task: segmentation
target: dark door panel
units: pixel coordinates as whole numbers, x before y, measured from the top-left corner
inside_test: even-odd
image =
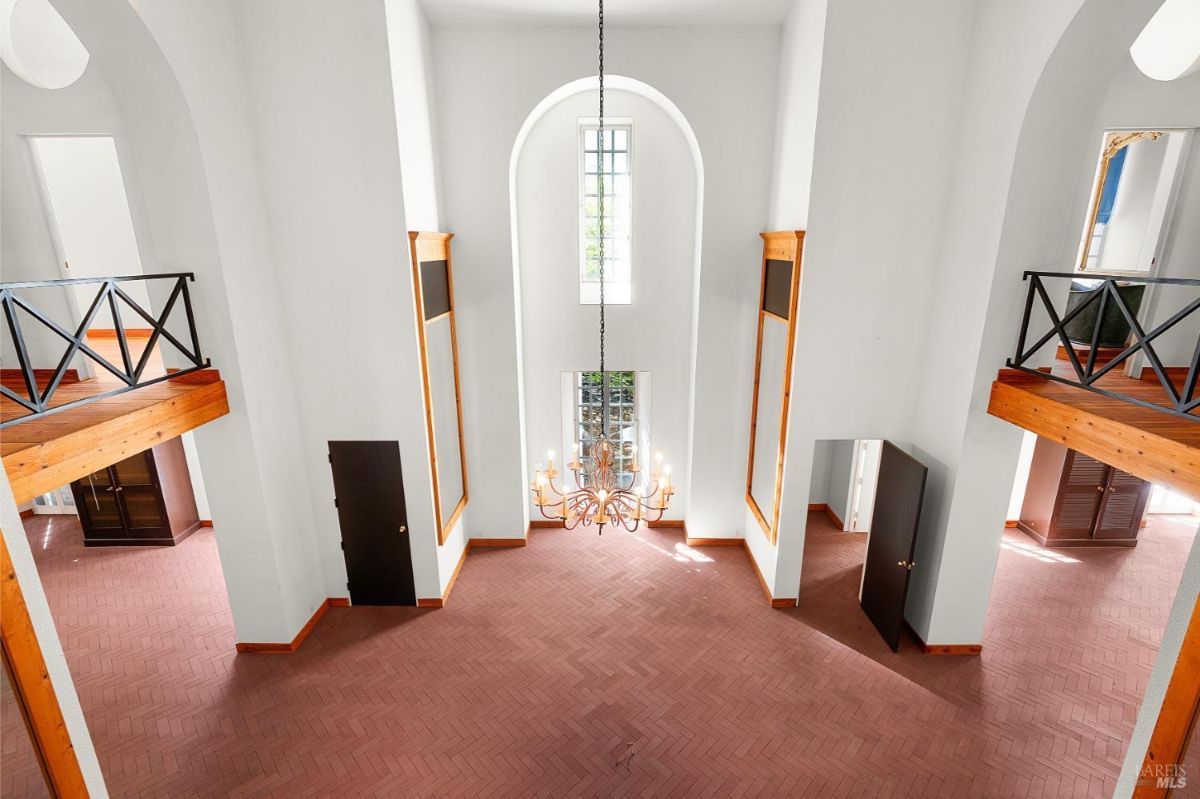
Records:
[[[119,495],[111,478],[110,470],[105,468],[91,474],[71,484],[77,511],[81,517],[81,522],[85,529],[94,531],[106,538],[127,538],[127,533],[118,498]]]
[[[416,605],[416,600],[407,522],[399,446],[397,441],[329,441],[329,453],[351,600],[354,605]]]
[[[865,613],[894,652],[898,650],[904,619],[904,611],[927,474],[925,466],[886,440],[882,448],[874,510],[865,566],[861,604]]]

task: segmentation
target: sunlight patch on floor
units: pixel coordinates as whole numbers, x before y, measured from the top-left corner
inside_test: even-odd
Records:
[[[1078,559],[1073,558],[1056,551],[1041,547],[1031,543],[1004,538],[1001,542],[1001,548],[1018,554],[1045,562],[1060,563],[1081,563]]]

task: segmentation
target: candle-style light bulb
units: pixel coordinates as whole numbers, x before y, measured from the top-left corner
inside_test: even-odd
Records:
[[[547,459],[548,465],[547,470],[552,472],[554,470],[554,466],[555,450],[547,450]]]

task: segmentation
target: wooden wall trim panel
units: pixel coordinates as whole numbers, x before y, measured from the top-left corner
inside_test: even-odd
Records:
[[[228,413],[229,408],[225,385],[218,377],[214,382],[196,385],[194,389],[124,413],[113,415],[96,423],[30,444],[18,444],[24,425],[5,430],[3,461],[16,502],[20,504],[180,435]],[[68,417],[140,392],[135,392],[64,412],[59,416]],[[37,421],[28,424],[45,424]]]
[[[88,797],[89,793],[58,702],[6,543],[0,535],[0,639],[12,670],[13,689],[26,711],[34,745],[56,795],[63,798]]]
[[[1200,709],[1200,598],[1193,606],[1191,618],[1145,755],[1133,795],[1135,799],[1157,799],[1171,795],[1170,788],[1159,784],[1159,778],[1170,776],[1171,768],[1179,765],[1187,753],[1187,748],[1192,739]],[[1188,775],[1189,788],[1200,775]]]
[[[1027,389],[1046,383],[1033,376],[1025,380],[1008,378],[1002,373],[1001,379],[993,382],[988,411],[992,415],[1148,481],[1163,484],[1200,502],[1200,446],[1189,445],[1189,435],[1200,435],[1200,423],[1179,420],[1152,410],[1145,411],[1147,421],[1137,426],[1069,404]],[[1130,405],[1119,400],[1089,394],[1096,402]],[[1166,434],[1177,428],[1184,430],[1182,436]],[[1081,389],[1073,389],[1084,394],[1089,393]]]
[[[449,243],[454,233],[409,231],[414,302],[417,322],[419,356],[432,488],[432,498],[439,546],[444,545],[469,500],[469,490],[464,428],[454,295],[453,266]],[[424,289],[422,283],[422,262],[444,261],[448,310],[435,318],[447,317],[449,325],[456,411],[457,436],[462,495],[452,512],[447,514],[442,506],[437,448],[436,427],[433,411],[429,356],[425,327],[432,319],[425,319]]]
[[[804,236],[805,231],[777,231],[759,233],[764,243],[760,271],[760,288],[758,304],[753,384],[746,473],[745,496],[746,502],[768,541],[774,546],[777,542],[793,367]],[[775,477],[771,508],[768,516],[753,497],[753,483],[762,361],[763,329],[767,319],[782,321],[787,325],[779,432],[775,462]],[[769,261],[784,260],[792,262],[788,316],[785,320],[765,310]]]

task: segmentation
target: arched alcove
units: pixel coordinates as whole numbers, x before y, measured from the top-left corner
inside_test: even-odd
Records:
[[[685,464],[685,476],[669,517],[684,518],[690,483],[701,253],[704,171],[698,140],[683,114],[666,96],[643,82],[622,76],[606,76],[606,114],[611,121],[633,118],[633,304],[608,306],[608,369],[650,372],[653,411],[646,409],[654,446],[677,465]],[[579,304],[579,210],[578,119],[596,117],[597,77],[575,80],[550,93],[529,114],[516,137],[509,168],[510,215],[517,323],[521,341],[518,349],[522,459],[527,468],[547,449],[560,450],[566,447],[563,420],[568,412],[562,373],[599,367],[596,306]],[[686,404],[686,417],[677,411]]]

